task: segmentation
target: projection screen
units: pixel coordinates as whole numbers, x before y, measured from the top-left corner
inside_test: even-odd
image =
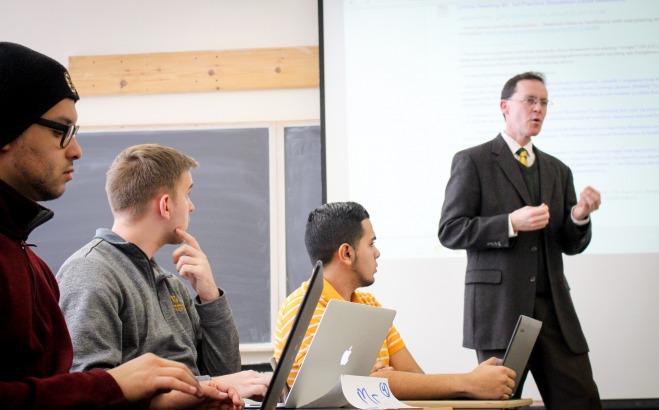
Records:
[[[534,138],[534,145],[564,161],[573,171],[577,193],[590,184],[602,193],[602,206],[593,216],[593,240],[584,254],[566,258],[566,273],[590,346],[595,376],[603,398],[659,397],[659,384],[654,382],[659,355],[654,342],[659,336],[657,292],[659,285],[659,87],[659,2],[636,0],[421,1],[320,0],[324,118],[328,200],[355,200],[365,205],[372,217],[381,253],[379,278],[374,288],[400,310],[397,319],[430,367],[439,371],[463,366],[451,357],[474,359],[471,353],[460,352],[465,252],[443,248],[437,239],[437,229],[452,157],[457,151],[490,140],[505,127],[498,100],[505,80],[522,71],[537,71],[544,74],[551,102],[542,132]],[[441,310],[452,337],[428,342],[405,311],[414,310],[415,298],[397,293],[395,287],[434,286],[447,293],[429,307]],[[445,360],[438,361],[436,351],[447,352]]]

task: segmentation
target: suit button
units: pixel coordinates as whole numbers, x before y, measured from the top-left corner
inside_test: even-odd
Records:
[[[536,279],[536,277],[534,276],[530,278],[530,282],[533,283],[535,283]]]
[[[533,246],[531,249],[532,252],[537,252],[538,249],[537,246]]]

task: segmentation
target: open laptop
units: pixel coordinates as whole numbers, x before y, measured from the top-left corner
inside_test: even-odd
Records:
[[[394,310],[337,300],[330,300],[320,322],[289,394],[285,402],[286,408],[313,407],[324,407],[329,404],[314,404],[315,401],[323,397],[339,383],[341,375],[369,376],[388,333],[396,313]],[[339,407],[348,403],[328,403],[333,407]]]
[[[520,314],[503,359],[503,365],[515,371],[516,373],[515,384],[510,399],[519,398],[517,392],[518,386],[527,365],[530,356],[542,326],[542,322]]]
[[[286,386],[286,382],[315,310],[324,286],[322,261],[317,261],[313,270],[309,285],[302,302],[296,315],[288,338],[283,349],[279,362],[275,368],[268,388],[259,409],[266,410],[272,410],[278,407],[280,397]]]
[[[531,399],[520,399],[518,392],[518,386],[522,377],[541,328],[542,322],[524,315],[520,315],[514,330],[512,334],[504,356],[502,365],[512,369],[516,372],[515,385],[508,400],[485,400],[463,399],[421,400],[407,400],[403,402],[409,405],[419,407],[435,407],[444,406],[456,409],[462,409],[489,408],[493,409],[516,408],[531,405],[534,401]]]

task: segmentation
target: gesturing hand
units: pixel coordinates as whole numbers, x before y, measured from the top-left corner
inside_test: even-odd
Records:
[[[548,206],[544,204],[534,207],[532,206],[526,206],[515,211],[510,214],[511,222],[515,232],[524,231],[533,231],[541,229],[548,225],[550,216]]]
[[[209,302],[218,299],[220,295],[216,284],[215,283],[208,259],[201,249],[197,241],[193,236],[182,229],[177,228],[176,233],[180,235],[186,242],[173,251],[173,261],[176,265],[176,269],[182,277],[189,281],[193,288],[197,293],[202,303]]]
[[[579,221],[585,219],[591,213],[598,209],[601,203],[600,193],[592,187],[588,186],[581,193],[578,201],[576,205],[573,209],[573,216],[575,220]]]

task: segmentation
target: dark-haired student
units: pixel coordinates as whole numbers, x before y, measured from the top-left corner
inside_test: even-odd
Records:
[[[324,265],[323,273],[325,282],[322,294],[288,380],[291,385],[294,380],[329,301],[335,299],[381,307],[373,295],[360,289],[374,284],[380,252],[375,245],[376,236],[368,213],[360,204],[353,202],[336,202],[320,206],[309,215],[305,235],[305,243],[311,261],[321,260]],[[381,349],[373,369],[373,376],[388,378],[392,393],[400,400],[424,400],[465,397],[480,399],[508,399],[514,383],[515,371],[500,365],[501,359],[493,358],[486,361],[470,372],[458,374],[425,374],[407,347],[393,324]],[[308,286],[308,280],[287,298],[280,308],[275,334],[275,359],[279,360],[295,316]]]

